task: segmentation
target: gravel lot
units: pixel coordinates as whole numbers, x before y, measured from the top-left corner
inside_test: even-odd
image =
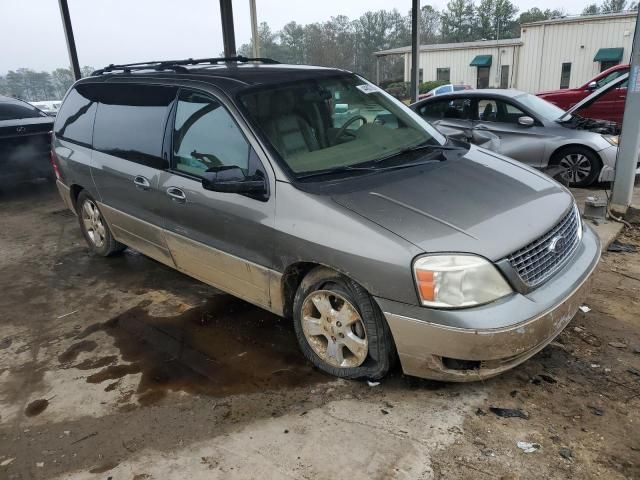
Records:
[[[131,250],[113,259],[89,257],[74,216],[65,210],[51,185],[43,185],[0,194],[0,479],[86,479],[339,478],[466,478],[640,478],[640,253],[604,253],[585,312],[580,312],[556,341],[521,367],[484,383],[444,384],[403,377],[398,370],[379,386],[333,379],[313,370],[298,351],[290,323],[167,268]],[[625,231],[620,240],[640,247],[639,229]],[[514,417],[501,417],[495,407],[517,410]],[[518,441],[536,444],[528,454],[517,446]]]

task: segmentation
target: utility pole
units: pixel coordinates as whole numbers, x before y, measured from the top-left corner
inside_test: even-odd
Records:
[[[411,34],[412,38],[411,71],[411,103],[416,102],[418,98],[419,82],[419,29],[420,21],[419,23],[420,15],[420,0],[412,0],[412,27]]]
[[[257,17],[256,6],[256,0],[249,0],[250,4],[251,30],[252,28],[252,54],[254,58],[260,58],[260,53],[259,38]]]
[[[74,37],[67,0],[59,0],[59,6],[62,19],[65,36],[69,58],[73,75],[76,81],[81,78],[81,74]]]
[[[625,214],[632,201],[633,190],[635,181],[635,174],[640,148],[640,108],[640,14],[636,19],[636,23],[631,56],[631,61],[623,119],[622,129],[619,139],[619,144],[616,162],[615,178],[613,184],[610,209],[619,214]]]
[[[232,0],[220,0],[220,6],[224,53],[225,57],[236,57],[236,51],[234,27],[232,4]]]

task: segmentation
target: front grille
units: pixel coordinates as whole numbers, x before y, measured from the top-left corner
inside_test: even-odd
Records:
[[[575,251],[580,241],[579,231],[580,225],[579,212],[575,205],[571,210],[555,227],[538,239],[510,255],[508,260],[523,282],[529,287],[536,287],[553,275],[570,257]]]

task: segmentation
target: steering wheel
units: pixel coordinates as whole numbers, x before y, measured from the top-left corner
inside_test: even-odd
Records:
[[[368,123],[366,118],[364,116],[360,115],[355,115],[346,121],[343,125],[338,131],[335,136],[336,138],[340,138],[345,132],[348,126],[349,126],[353,123],[358,120],[362,120],[363,121],[363,125]]]

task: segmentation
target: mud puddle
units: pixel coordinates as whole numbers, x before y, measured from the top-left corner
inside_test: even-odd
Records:
[[[326,381],[327,377],[312,368],[299,351],[291,322],[228,295],[216,295],[205,303],[172,317],[157,317],[150,315],[143,304],[131,309],[107,322],[91,325],[75,336],[78,341],[61,358],[67,360],[79,351],[86,351],[87,343],[98,332],[104,332],[113,338],[114,344],[120,351],[121,363],[116,365],[113,357],[92,358],[72,367],[84,369],[91,365],[106,367],[86,377],[89,383],[105,383],[106,392],[117,388],[119,379],[130,374],[142,374],[137,392],[139,404],[150,404],[161,400],[169,390],[217,396],[255,392],[286,387],[298,387]]]

